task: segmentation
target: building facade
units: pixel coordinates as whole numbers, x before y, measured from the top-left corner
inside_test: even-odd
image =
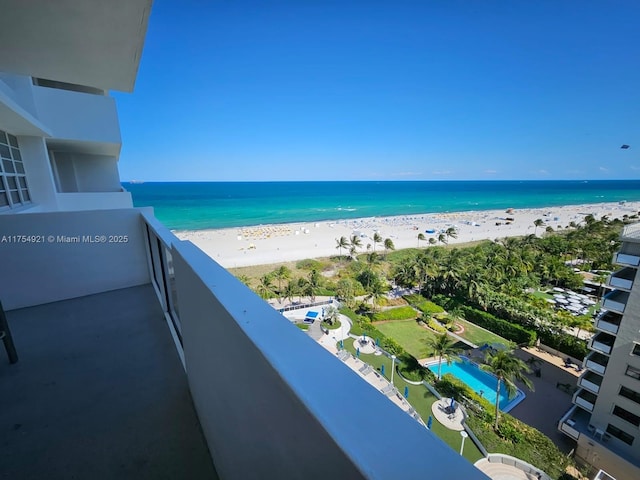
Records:
[[[575,453],[580,460],[606,472],[614,478],[623,479],[640,477],[640,283],[635,282],[640,262],[640,224],[625,226],[621,236],[622,246],[612,261],[621,268],[608,277],[607,285],[614,289],[603,298],[602,309],[595,321],[596,332],[589,343],[590,352],[583,361],[584,371],[577,383],[578,388],[573,397],[574,406],[559,421],[559,429],[577,442]]]

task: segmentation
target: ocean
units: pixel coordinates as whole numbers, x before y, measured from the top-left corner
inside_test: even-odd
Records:
[[[170,229],[181,230],[192,230],[246,226],[265,224],[322,221],[381,216],[514,208],[536,208],[540,207],[628,201],[640,201],[640,180],[592,181],[444,181],[278,182],[177,182],[123,183],[123,187],[131,192],[135,206],[154,206],[156,217]]]

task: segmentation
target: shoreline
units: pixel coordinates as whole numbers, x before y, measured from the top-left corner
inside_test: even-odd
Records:
[[[427,248],[429,238],[437,238],[439,231],[453,226],[458,234],[457,239],[449,238],[448,244],[468,243],[474,241],[543,233],[548,226],[564,229],[571,222],[578,223],[591,213],[597,220],[606,214],[611,219],[637,214],[640,210],[640,201],[620,203],[616,202],[547,207],[503,209],[432,213],[319,221],[315,222],[299,222],[198,230],[172,230],[180,240],[189,240],[225,268],[233,268],[296,261],[304,259],[334,256],[340,253],[336,246],[336,239],[343,236],[348,239],[354,234],[359,236],[362,242],[359,253],[370,251],[384,252],[383,244],[374,245],[373,238],[374,233],[379,233],[383,239],[391,238],[396,249],[418,248],[418,234],[423,233],[427,241],[420,241],[420,247]],[[536,228],[533,223],[537,219],[543,219],[545,226]],[[348,255],[348,249],[342,249],[342,255]],[[436,230],[431,235],[425,230]]]

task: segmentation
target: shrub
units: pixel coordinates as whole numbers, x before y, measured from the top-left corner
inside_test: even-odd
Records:
[[[539,333],[539,337],[542,343],[561,352],[578,359],[584,358],[588,354],[587,342],[572,335],[562,332],[558,332],[550,330],[541,330]]]
[[[498,431],[493,430],[493,414],[488,411],[481,415],[471,415],[465,420],[488,451],[510,455],[521,459],[543,470],[553,478],[562,478],[567,466],[573,462],[557,448],[550,439],[536,429],[516,419],[508,414],[502,413]]]
[[[444,309],[440,306],[426,299],[422,295],[416,294],[404,296],[405,300],[413,306],[424,313],[430,315],[444,312]]]
[[[536,333],[521,326],[498,318],[489,313],[469,307],[463,306],[462,310],[466,319],[471,322],[489,330],[496,334],[501,336],[518,344],[534,345],[537,337]]]
[[[295,267],[301,270],[312,271],[310,270],[322,271],[323,267],[322,263],[316,260],[312,259],[305,259],[297,262]]]
[[[411,354],[404,354],[399,357],[400,361],[398,365],[398,369],[402,376],[407,379],[413,381],[426,381],[433,383],[435,379],[435,375],[428,369],[420,365],[416,359]]]
[[[427,323],[428,326],[433,330],[439,333],[444,333],[446,332],[446,328],[441,325],[440,323],[435,320],[430,318]]]
[[[408,306],[404,306],[390,309],[375,313],[372,318],[373,321],[400,320],[415,319],[417,315],[414,309]]]

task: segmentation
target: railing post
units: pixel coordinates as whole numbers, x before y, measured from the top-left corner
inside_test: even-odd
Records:
[[[1,301],[0,302],[0,336],[2,337],[4,344],[9,360],[10,364],[14,364],[18,362],[18,357],[13,340],[9,327],[5,313],[3,309]]]

